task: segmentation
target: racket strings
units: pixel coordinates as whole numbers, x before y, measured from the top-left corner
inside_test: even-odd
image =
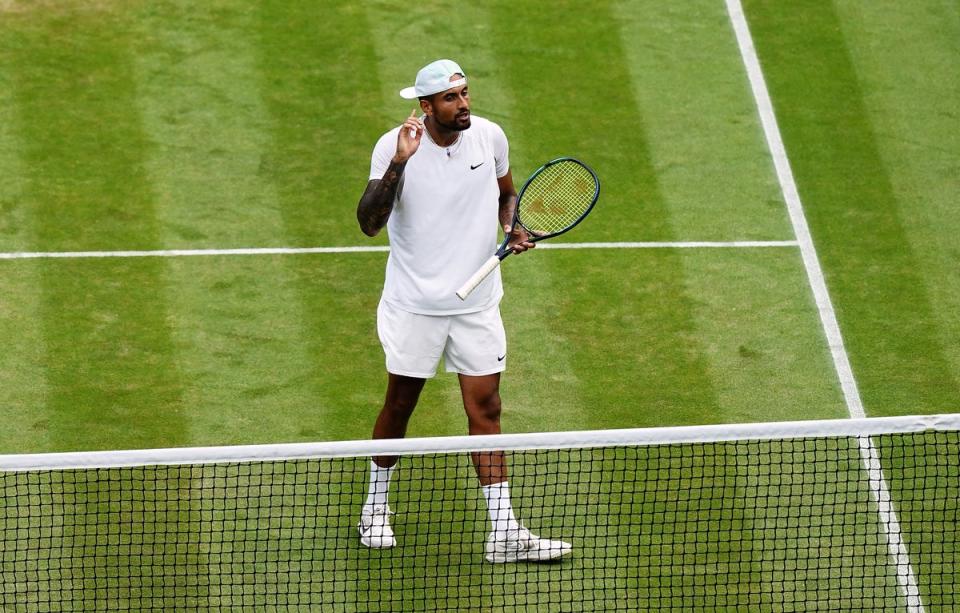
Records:
[[[537,236],[544,236],[559,233],[576,224],[590,209],[593,204],[598,185],[595,176],[585,167],[573,160],[565,160],[546,168],[527,185],[518,204],[518,219],[527,231]]]

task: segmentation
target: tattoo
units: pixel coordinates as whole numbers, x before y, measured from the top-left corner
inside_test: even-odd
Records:
[[[513,227],[514,218],[517,202],[517,195],[514,189],[505,190],[502,185],[499,201],[499,208],[498,215],[501,227],[507,226],[511,226],[510,240],[507,246],[511,248],[525,236],[521,234],[521,229],[517,227]]]
[[[513,221],[517,202],[517,195],[515,191],[502,191],[499,198],[499,204],[498,215],[501,227],[511,225]]]
[[[391,162],[382,179],[370,181],[358,204],[357,217],[361,229],[367,236],[375,236],[386,224],[392,211],[399,183],[405,168],[406,162]]]
[[[514,195],[501,199],[499,209],[499,219],[501,227],[512,224],[516,208],[516,196]]]

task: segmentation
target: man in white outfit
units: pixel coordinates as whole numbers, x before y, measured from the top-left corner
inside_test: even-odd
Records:
[[[511,235],[511,246],[516,254],[535,247],[521,227],[511,228],[517,196],[510,171],[507,138],[498,124],[472,115],[465,73],[453,60],[437,60],[419,71],[414,85],[399,92],[403,98],[418,99],[423,116],[414,114],[379,139],[373,151],[369,183],[358,205],[357,216],[362,232],[373,237],[386,225],[391,247],[377,319],[378,333],[386,355],[388,381],[385,401],[373,429],[373,439],[402,438],[426,380],[434,376],[442,356],[448,372],[457,372],[470,435],[500,434],[500,374],[506,367],[506,340],[498,305],[503,294],[499,270],[494,271],[464,302],[455,295],[457,288],[489,258],[497,243],[498,226]],[[571,552],[570,543],[537,537],[519,523],[512,509],[504,453],[486,452],[471,455],[491,517],[491,531],[486,543],[486,559],[493,563],[551,560]],[[389,522],[388,487],[398,459],[395,455],[372,458],[369,492],[358,526],[362,544],[372,548],[391,548],[397,544]]]

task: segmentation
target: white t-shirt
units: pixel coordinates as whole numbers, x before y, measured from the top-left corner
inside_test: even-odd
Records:
[[[387,265],[382,299],[408,312],[431,315],[446,315],[479,311],[498,304],[503,292],[498,268],[463,302],[454,293],[495,251],[502,232],[499,223],[499,190],[497,179],[509,171],[508,143],[504,132],[496,123],[472,115],[470,128],[461,132],[458,141],[449,147],[439,147],[424,133],[417,151],[407,162],[387,228],[391,250]],[[399,126],[383,135],[375,146],[371,161],[370,180],[382,179],[396,151]]]

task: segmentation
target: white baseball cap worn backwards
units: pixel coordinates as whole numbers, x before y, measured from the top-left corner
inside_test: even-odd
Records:
[[[466,84],[466,75],[456,62],[446,59],[442,59],[433,62],[422,68],[417,74],[415,84],[400,91],[400,96],[407,99],[412,99],[431,95],[442,92],[448,89]],[[461,74],[461,78],[451,81],[451,77],[456,74]]]

